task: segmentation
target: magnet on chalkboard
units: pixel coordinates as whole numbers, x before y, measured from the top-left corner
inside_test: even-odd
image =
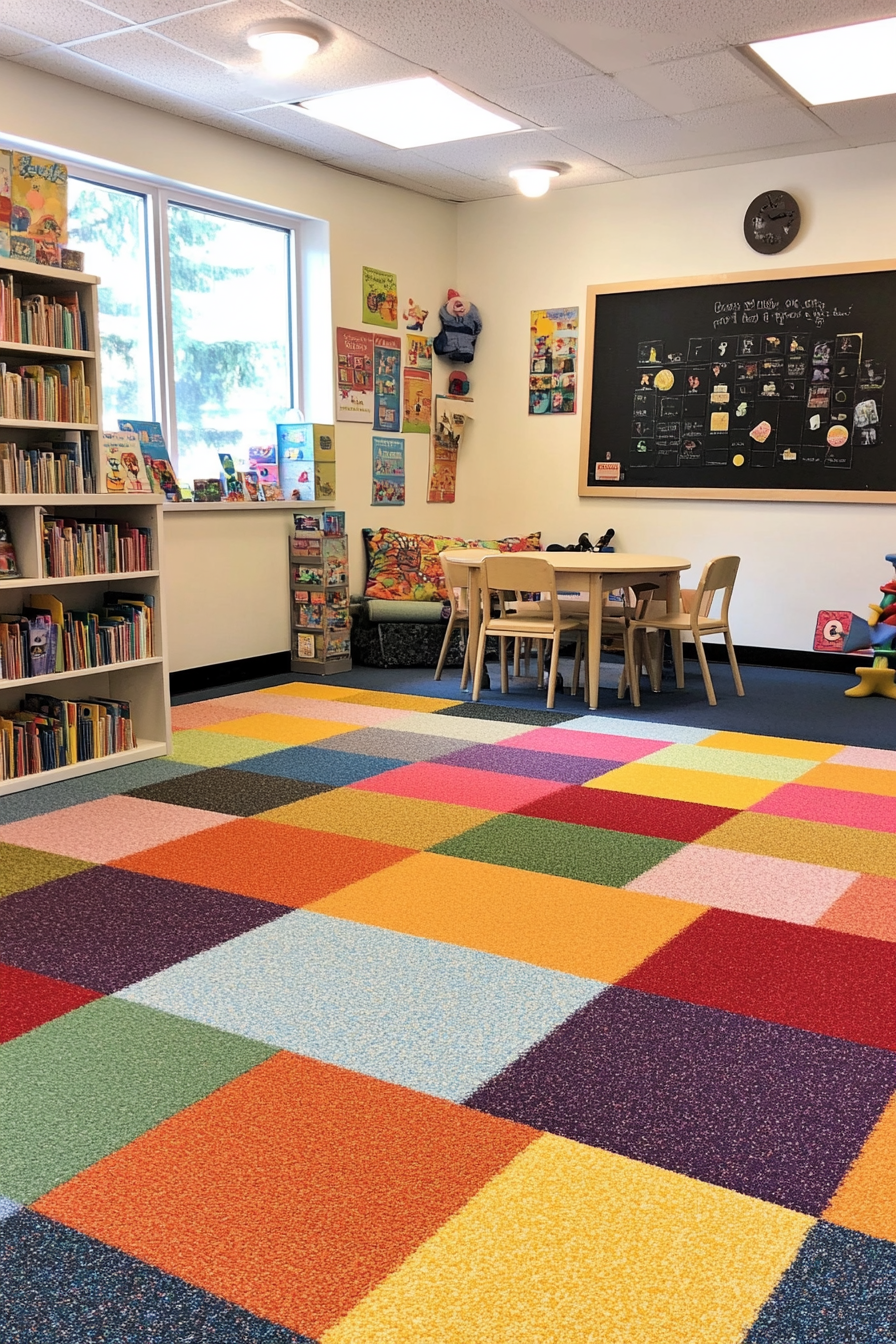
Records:
[[[639,341],[637,352],[637,364],[642,365],[654,365],[663,363],[664,349],[664,342],[657,340]]]
[[[808,362],[805,357],[790,357],[785,362],[785,370],[784,377],[791,379],[805,379],[808,367]]]
[[[738,452],[733,455],[732,459],[732,465],[737,468],[744,466],[746,460],[743,453]]]
[[[787,354],[791,356],[807,355],[808,351],[810,337],[796,333],[790,333],[785,338],[785,342]]]
[[[858,379],[858,360],[837,358],[833,366],[833,381],[836,386],[854,386]]]
[[[739,337],[737,343],[737,355],[743,357],[754,356],[758,355],[760,348],[760,337],[756,334]]]
[[[761,359],[759,367],[759,378],[779,378],[784,376],[785,368],[785,362],[783,358],[770,357]]]
[[[699,364],[708,362],[712,355],[713,341],[710,337],[703,338],[689,338],[687,360],[688,364]]]
[[[807,402],[808,408],[828,410],[830,406],[831,396],[831,389],[829,384],[814,385],[810,384]]]
[[[759,372],[759,361],[754,359],[739,359],[736,363],[736,379],[739,381],[754,381],[758,378]]]
[[[813,346],[811,363],[814,365],[825,365],[830,363],[832,356],[832,343],[829,339],[816,341]]]
[[[861,391],[875,391],[884,389],[886,379],[886,366],[881,361],[873,359],[866,359],[859,365],[858,385]]]
[[[722,433],[727,434],[729,430],[729,421],[730,419],[728,411],[715,411],[710,413],[710,434]]]
[[[709,380],[709,370],[707,365],[702,366],[688,366],[685,372],[684,391],[685,395],[690,396],[705,395]]]
[[[776,459],[778,464],[791,465],[795,465],[799,459],[799,450],[798,446],[784,445],[779,445],[776,452]]]
[[[783,353],[785,346],[785,336],[776,334],[765,335],[762,339],[762,353],[766,355],[779,355]]]
[[[835,354],[837,358],[853,358],[857,360],[861,357],[863,338],[863,333],[846,333],[837,335],[835,339]]]

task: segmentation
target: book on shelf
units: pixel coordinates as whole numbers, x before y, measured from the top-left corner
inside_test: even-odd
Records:
[[[89,434],[86,430],[55,431],[53,437],[45,441],[33,441],[23,447],[13,442],[0,444],[0,493],[17,494],[92,494],[95,490]]]
[[[221,502],[223,495],[221,481],[217,478],[198,478],[193,480],[193,493],[195,502]]]
[[[258,447],[249,447],[249,470],[257,472],[259,484],[265,501],[276,501],[284,498],[280,480],[276,444]]]
[[[9,273],[0,277],[0,339],[11,342],[44,346],[75,351],[89,349],[85,312],[81,308],[78,292],[50,295],[26,292],[19,276]]]
[[[0,513],[0,580],[20,577],[15,549],[6,513]]]
[[[138,434],[133,431],[104,432],[99,436],[103,471],[102,476],[105,493],[113,494],[136,494],[151,495],[153,490]]]
[[[11,192],[12,159],[10,150],[0,149],[0,258],[10,256]]]
[[[135,433],[138,437],[150,483],[154,491],[164,495],[169,501],[179,502],[178,485],[160,423],[133,419],[120,419],[118,425],[120,431]]]
[[[128,573],[154,569],[154,541],[151,528],[134,526],[117,520],[77,519],[45,515],[42,520],[44,561],[44,576],[49,577],[73,577],[85,575]]]
[[[91,423],[91,393],[86,381],[83,360],[67,362],[13,365],[0,361],[0,415],[8,419],[78,423]]]
[[[0,711],[0,781],[40,773],[134,749],[137,745],[129,702],[95,697],[76,700],[66,700],[34,692],[24,697],[18,711]]]
[[[41,158],[25,152],[13,151],[11,179],[11,229],[13,234],[20,234],[32,239],[60,245],[68,242],[68,204],[67,200],[68,170],[66,165],[58,161]]]
[[[344,511],[336,511],[328,510],[323,512],[322,517],[322,530],[324,535],[328,537],[341,537],[345,535],[345,515]]]
[[[154,598],[150,595],[123,593],[106,593],[99,612],[64,610],[59,600],[39,593],[33,605],[25,605],[20,613],[0,616],[0,680],[49,677],[63,671],[88,670],[117,663],[137,661],[154,656]]]

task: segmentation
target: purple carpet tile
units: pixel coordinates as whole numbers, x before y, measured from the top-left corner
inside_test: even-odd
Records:
[[[284,906],[207,888],[104,867],[99,867],[9,896],[0,903],[0,943],[6,963],[106,993],[114,992],[176,963],[284,915]]]
[[[896,1054],[782,1026],[614,986],[574,1014],[537,1045],[467,1098],[471,1107],[810,1214],[819,1215],[853,1160],[896,1086]]]
[[[499,773],[576,784],[582,784],[620,766],[619,762],[565,755],[549,752],[525,751],[506,746],[481,744],[439,758],[439,764],[446,764]]]

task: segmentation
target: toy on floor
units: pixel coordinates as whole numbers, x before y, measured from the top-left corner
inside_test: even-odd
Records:
[[[870,617],[866,620],[850,612],[819,611],[813,648],[817,651],[846,653],[869,649],[874,653],[872,668],[855,668],[860,683],[844,691],[848,697],[861,698],[876,694],[896,700],[896,590],[896,578],[881,586],[882,601],[870,605]],[[896,573],[896,552],[885,557]]]

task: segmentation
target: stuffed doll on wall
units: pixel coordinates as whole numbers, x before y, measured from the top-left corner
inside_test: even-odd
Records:
[[[434,352],[454,363],[468,363],[473,361],[476,340],[482,329],[482,322],[477,306],[451,288],[448,292],[446,303],[438,310],[442,329],[433,342]]]

